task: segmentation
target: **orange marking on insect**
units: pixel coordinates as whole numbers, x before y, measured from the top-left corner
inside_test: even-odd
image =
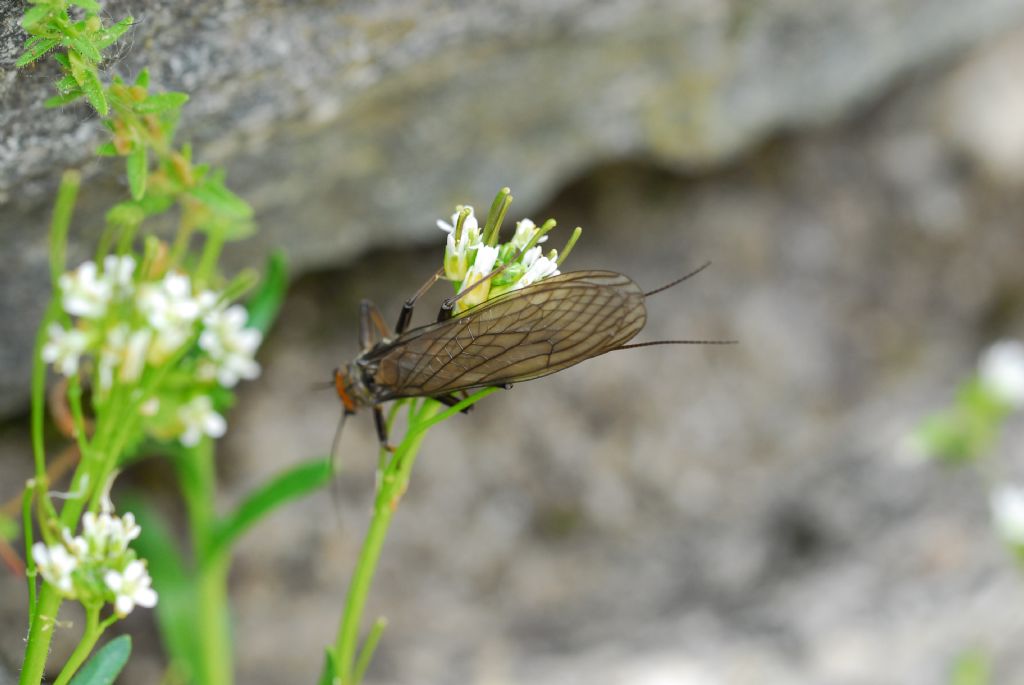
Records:
[[[335,370],[335,382],[336,390],[341,400],[346,411],[352,413],[356,412],[356,405],[354,401],[346,391],[345,388],[345,374],[340,370]]]

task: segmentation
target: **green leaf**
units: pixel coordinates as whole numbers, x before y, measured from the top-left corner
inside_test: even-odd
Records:
[[[108,112],[108,106],[103,87],[96,73],[94,65],[89,63],[73,50],[68,52],[72,74],[89,101],[100,115],[106,116]]]
[[[112,141],[99,145],[95,152],[97,156],[110,157],[119,155]]]
[[[149,73],[148,68],[144,68],[139,72],[133,84],[144,88],[148,88],[149,84]]]
[[[331,470],[327,460],[322,458],[305,462],[282,473],[249,495],[237,508],[234,512],[220,522],[207,550],[207,557],[212,558],[225,551],[239,537],[262,518],[280,506],[305,495],[327,484],[331,477]]]
[[[61,93],[67,93],[73,91],[79,90],[78,84],[73,75],[69,74],[63,77],[55,83],[55,88]]]
[[[134,200],[139,200],[145,195],[148,167],[148,161],[147,148],[142,144],[136,143],[134,148],[128,156],[126,162],[126,169],[131,195]]]
[[[100,51],[108,47],[124,34],[133,24],[133,18],[129,16],[100,32],[96,37],[94,43]]]
[[[101,11],[101,7],[96,0],[71,0],[69,4],[79,7],[91,14],[99,14]]]
[[[44,106],[48,108],[53,108],[65,105],[75,101],[84,96],[84,94],[81,90],[75,89],[76,90],[66,93],[52,96],[44,101]]]
[[[58,52],[53,55],[54,60],[61,64],[65,69],[70,70],[71,68],[71,64],[70,59],[66,53],[62,52]]]
[[[320,675],[318,679],[318,685],[333,685],[337,676],[337,671],[334,654],[329,648],[325,652],[324,664]]]
[[[49,5],[37,5],[27,10],[20,21],[21,26],[28,32],[36,25],[50,17],[52,9]]]
[[[189,100],[188,94],[177,92],[168,92],[149,95],[144,101],[137,103],[133,106],[134,111],[144,114],[149,113],[158,113],[173,109],[179,108]]]
[[[102,61],[102,56],[99,50],[91,39],[82,36],[66,35],[63,36],[62,42],[70,48],[79,53],[79,55],[90,62],[92,67]]]
[[[211,177],[202,183],[190,189],[188,194],[200,201],[215,213],[230,219],[249,219],[252,215],[252,208],[241,198],[225,187],[222,180],[218,178]]]
[[[32,46],[19,56],[16,62],[16,67],[23,67],[39,59],[57,45],[60,42],[56,39],[42,38],[35,42]]]
[[[131,639],[129,635],[121,635],[107,643],[92,656],[70,682],[70,685],[112,685],[127,662],[131,652]]]
[[[265,335],[270,328],[277,316],[286,293],[288,285],[288,278],[286,258],[283,251],[277,250],[268,257],[264,274],[258,288],[246,303],[248,314],[247,326],[259,330]]]
[[[127,495],[119,504],[126,511],[132,511],[141,528],[141,535],[131,544],[139,556],[146,559],[154,587],[159,594],[159,600],[155,610],[157,621],[165,648],[172,661],[184,669],[199,662],[200,648],[195,642],[196,632],[194,626],[199,617],[195,583],[182,565],[183,553],[163,519],[142,496]],[[186,677],[184,681],[189,682],[191,678]]]

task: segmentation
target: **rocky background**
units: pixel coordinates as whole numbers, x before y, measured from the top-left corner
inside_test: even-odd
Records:
[[[903,439],[922,416],[944,405],[983,347],[999,337],[1024,335],[1024,1],[880,0],[872,2],[548,2],[542,3],[204,3],[107,3],[113,17],[129,11],[142,20],[113,69],[152,65],[161,84],[193,93],[183,128],[205,159],[228,165],[231,184],[257,206],[261,235],[233,252],[236,265],[255,261],[271,245],[287,245],[298,275],[279,325],[262,350],[263,377],[244,389],[220,457],[228,505],[275,471],[327,449],[339,410],[333,396],[309,388],[354,353],[357,300],[372,296],[392,318],[403,299],[437,266],[443,237],[431,224],[459,201],[485,205],[502,184],[516,192],[512,213],[586,229],[571,265],[619,269],[651,288],[710,258],[715,266],[692,281],[652,299],[645,338],[737,338],[737,347],[653,348],[611,355],[494,397],[431,433],[386,548],[368,612],[390,618],[371,682],[480,684],[945,683],[957,656],[975,647],[990,655],[996,683],[1024,682],[1024,582],[987,522],[987,488],[1020,468],[1024,423],[1013,422],[987,477],[919,462]],[[85,110],[41,111],[52,72],[12,72],[18,3],[1,6],[0,221],[6,261],[0,286],[0,396],[11,421],[0,429],[0,498],[12,495],[29,471],[25,402],[27,348],[46,285],[44,226],[55,180],[65,166],[85,163],[91,189],[74,230],[84,251],[103,208],[125,191],[117,169],[87,161],[99,133]],[[369,416],[348,422],[346,475],[338,508],[324,492],[281,512],[244,540],[232,575],[239,683],[312,682],[335,625],[370,503],[375,440]],[[20,662],[25,598],[21,579],[0,578],[0,660]],[[163,664],[148,617],[140,612],[128,628],[142,639],[123,682],[158,682]],[[158,466],[128,476],[160,498]],[[74,643],[57,640],[55,660]]]

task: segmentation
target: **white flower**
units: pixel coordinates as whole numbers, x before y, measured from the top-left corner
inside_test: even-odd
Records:
[[[133,280],[136,264],[135,258],[131,255],[107,255],[104,259],[104,268],[103,277],[116,289],[123,295],[128,295],[132,293],[134,284]]]
[[[98,515],[88,511],[83,517],[82,521],[83,529],[82,536],[93,558],[101,561],[106,559],[119,557],[127,551],[130,541],[136,539],[142,530],[136,523],[133,515],[129,512],[120,517],[107,512],[102,512]]]
[[[147,353],[152,337],[152,330],[144,328],[132,332],[126,324],[120,324],[108,332],[100,358],[99,371],[99,384],[101,389],[108,390],[113,380],[113,370],[119,368],[118,379],[123,382],[132,382],[140,378],[144,369]]]
[[[990,496],[990,508],[994,526],[1002,538],[1009,543],[1016,545],[1024,545],[1024,488],[1011,485],[1003,485],[993,491]]]
[[[62,301],[65,311],[70,314],[84,318],[99,318],[105,314],[112,294],[112,286],[111,281],[99,275],[97,265],[90,260],[80,265],[76,270],[62,275],[58,281],[62,296]]]
[[[32,554],[39,571],[46,581],[57,588],[65,597],[74,598],[75,594],[71,575],[78,565],[78,559],[69,553],[63,545],[48,546],[42,542],[36,542],[32,548]]]
[[[463,287],[470,287],[492,272],[500,249],[494,246],[481,245],[477,250],[476,258],[467,273],[463,281]],[[488,300],[491,282],[489,278],[475,287],[460,298],[457,303],[457,311],[462,311]]]
[[[513,289],[518,289],[530,285],[547,277],[559,274],[558,265],[556,260],[541,255],[541,249],[538,247],[533,247],[525,253],[521,262],[526,267],[526,271],[513,287]]]
[[[148,608],[154,607],[158,599],[157,593],[151,588],[151,579],[143,562],[139,560],[130,561],[122,572],[111,570],[104,575],[104,581],[109,589],[115,593],[116,597],[114,604],[116,614],[122,618],[128,615],[136,605]]]
[[[79,359],[88,346],[89,337],[86,333],[74,328],[65,330],[59,323],[52,323],[49,328],[49,339],[44,345],[41,351],[41,357],[44,362],[53,364],[56,371],[68,377],[75,375],[78,371]]]
[[[148,360],[157,364],[162,363],[182,346],[192,336],[194,324],[202,312],[202,308],[199,298],[192,298],[190,279],[186,274],[168,273],[161,282],[141,285],[137,299],[138,307],[156,333],[148,353]]]
[[[538,230],[534,222],[530,218],[525,218],[517,222],[515,234],[509,243],[517,250],[522,250],[529,244]],[[549,237],[545,235],[538,240],[538,244],[546,241]]]
[[[450,280],[458,282],[464,280],[474,253],[480,247],[482,238],[477,220],[473,214],[473,207],[465,207],[470,212],[464,222],[462,230],[456,239],[456,228],[459,216],[464,207],[460,206],[452,217],[452,225],[438,219],[437,225],[448,233],[444,261],[445,277]]]
[[[982,383],[994,393],[1015,408],[1024,407],[1024,344],[1016,340],[1002,340],[991,345],[982,355],[979,361],[979,373]]]
[[[463,231],[478,231],[478,222],[475,216],[473,206],[469,205],[458,205],[451,218],[451,224],[439,219],[436,223],[439,228],[449,233],[454,233],[457,226],[459,217],[463,210],[468,209],[469,213],[463,224]]]
[[[241,305],[235,305],[223,310],[213,310],[203,318],[205,329],[199,337],[199,345],[216,363],[216,378],[223,387],[229,388],[235,386],[240,379],[252,380],[260,374],[260,367],[253,357],[262,340],[262,334],[258,330],[244,327],[248,317],[246,311]]]
[[[214,438],[222,437],[226,431],[226,420],[213,409],[212,401],[209,396],[199,395],[188,403],[180,407],[178,411],[178,417],[185,428],[179,438],[183,445],[190,447],[197,445],[204,434]]]

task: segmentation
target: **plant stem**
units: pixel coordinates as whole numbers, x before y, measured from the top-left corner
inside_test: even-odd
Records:
[[[198,682],[207,685],[229,685],[233,679],[232,656],[228,607],[227,579],[231,557],[223,553],[208,555],[217,525],[215,507],[216,476],[212,441],[204,438],[196,447],[184,450],[179,459],[179,480],[187,507],[194,554],[198,562],[196,572],[196,592],[192,595],[198,620],[195,628],[198,633],[195,643],[199,649]]]
[[[45,583],[42,586],[32,619],[21,673],[19,681],[19,685],[38,685],[42,680],[52,635],[57,623],[57,616],[62,598],[55,588]]]
[[[84,662],[91,652],[96,642],[101,635],[106,626],[99,623],[99,617],[100,605],[86,607],[86,626],[78,645],[72,653],[55,682],[54,685],[66,685]]]

